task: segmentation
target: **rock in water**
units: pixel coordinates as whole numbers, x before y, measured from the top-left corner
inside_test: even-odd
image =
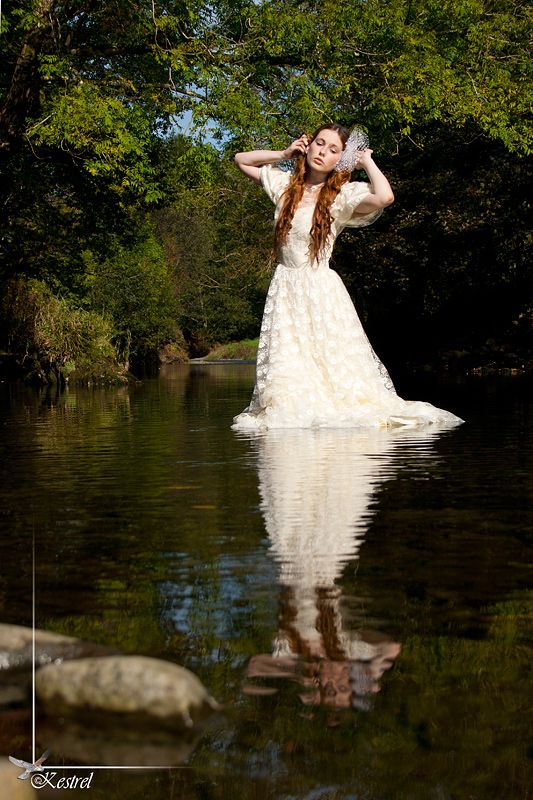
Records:
[[[155,722],[171,726],[193,726],[193,717],[198,717],[210,709],[215,710],[219,707],[196,676],[186,669],[172,663],[142,656],[112,656],[108,657],[83,659],[57,664],[49,664],[38,670],[36,677],[36,691],[47,712],[53,715],[106,714],[143,722]]]
[[[36,629],[35,634],[35,658],[36,664],[43,665],[53,661],[104,655],[109,655],[117,650],[74,638],[42,630]],[[32,663],[33,639],[33,632],[31,628],[16,625],[0,624],[0,670],[15,670],[31,669]]]

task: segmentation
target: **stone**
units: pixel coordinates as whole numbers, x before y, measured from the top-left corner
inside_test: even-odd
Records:
[[[84,712],[89,715],[103,714],[126,717],[133,723],[154,722],[171,727],[191,727],[195,720],[209,712],[220,708],[197,677],[188,670],[170,662],[141,656],[109,656],[110,657],[80,659],[58,664],[49,664],[39,669],[36,675],[36,692],[47,713],[51,715],[78,716]]]
[[[18,775],[24,771],[12,764],[4,757],[0,757],[0,778],[1,796],[2,800],[34,800],[37,795],[29,780],[18,780]]]
[[[85,642],[79,639],[42,630],[36,628],[35,635],[36,646],[35,655],[36,664],[42,665],[58,661],[103,655],[107,655],[118,652],[113,649],[89,642]],[[0,624],[0,672],[15,669],[32,669],[32,646],[33,633],[31,628],[16,625]]]

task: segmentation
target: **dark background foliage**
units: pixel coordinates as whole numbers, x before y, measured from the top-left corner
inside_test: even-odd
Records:
[[[110,337],[101,348],[108,372],[110,346],[122,371],[125,361],[149,359],[171,344],[179,355],[201,355],[217,343],[257,336],[270,259],[272,209],[257,187],[246,182],[233,167],[232,155],[238,149],[285,147],[291,138],[330,119],[367,128],[377,159],[394,186],[396,202],[373,228],[341,236],[335,260],[381,356],[397,365],[528,368],[532,318],[528,183],[531,170],[531,10],[528,4],[503,0],[482,4],[468,0],[433,3],[394,0],[295,2],[108,2],[57,3],[49,0],[10,3],[2,16],[0,74],[0,282],[4,299],[0,347],[12,354],[21,322],[10,305],[13,282],[37,280],[43,287],[31,297],[58,296],[62,314],[99,314]],[[63,348],[64,363],[89,358],[69,351],[69,342],[58,340],[46,351],[42,331],[27,345],[38,361],[50,363]],[[98,348],[89,348],[98,373]]]

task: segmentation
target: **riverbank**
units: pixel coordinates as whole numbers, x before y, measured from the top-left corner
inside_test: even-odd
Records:
[[[409,373],[423,372],[450,373],[460,375],[516,375],[533,374],[533,348],[527,348],[527,341],[522,344],[511,342],[498,343],[491,341],[480,347],[476,347],[444,351],[435,354],[434,360],[430,361],[421,359],[403,362],[400,369]],[[215,347],[206,355],[200,358],[190,359],[191,363],[214,363],[238,361],[254,362],[257,356],[258,338],[223,344]],[[391,369],[397,366],[393,360],[386,362]]]
[[[497,343],[491,340],[482,346],[439,351],[432,360],[416,358],[398,364],[395,358],[385,359],[390,371],[410,373],[424,373],[449,374],[460,376],[473,375],[494,375],[513,376],[533,374],[533,344],[529,347],[527,334],[518,342],[509,340]],[[96,385],[124,384],[142,379],[148,374],[156,374],[160,366],[173,363],[203,363],[207,364],[241,362],[254,363],[257,355],[258,337],[216,345],[206,355],[190,359],[185,348],[175,344],[167,345],[155,355],[148,366],[142,362],[132,366],[131,371],[124,366],[106,370],[96,363],[92,369],[86,365],[83,370],[74,370],[66,379],[69,383],[88,386]],[[22,354],[5,352],[0,352],[0,382],[17,380],[44,385],[56,383],[55,372],[50,370],[44,381],[42,372],[37,374],[34,362]]]

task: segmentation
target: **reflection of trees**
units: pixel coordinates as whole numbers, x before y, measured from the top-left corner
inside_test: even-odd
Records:
[[[377,486],[394,475],[401,461],[394,461],[395,450],[403,443],[426,445],[436,434],[424,431],[312,430],[271,431],[257,440],[261,505],[271,545],[271,553],[278,565],[278,578],[281,588],[279,631],[273,643],[273,653],[254,656],[249,663],[249,678],[286,677],[299,682],[306,690],[300,695],[302,702],[344,708],[351,706],[367,708],[369,696],[379,691],[379,680],[400,652],[400,645],[379,634],[356,630],[343,613],[341,592],[336,585],[345,565],[356,558],[371,517],[370,505]],[[432,451],[424,446],[418,452],[427,458]],[[265,691],[248,686],[246,692]]]
[[[185,504],[191,492],[174,490],[183,483],[176,460],[191,451],[184,398],[189,381],[188,367],[176,369],[171,382],[147,381],[138,385],[89,389],[73,386],[63,393],[37,392],[21,386],[4,387],[1,408],[9,423],[3,426],[0,497],[1,560],[0,599],[3,620],[31,624],[31,539],[34,531],[37,548],[37,603],[40,626],[129,649],[141,649],[157,652],[164,647],[158,616],[160,601],[157,580],[166,576],[168,565],[160,558],[162,530],[176,530],[176,507]],[[165,545],[173,538],[167,535]]]
[[[227,602],[220,598],[228,581],[225,561],[244,559],[250,550],[250,528],[255,524],[260,539],[260,518],[250,519],[250,503],[242,502],[243,496],[256,503],[255,474],[241,460],[243,448],[228,426],[253,378],[248,367],[236,370],[217,366],[201,367],[181,365],[165,367],[159,379],[126,386],[89,389],[73,385],[61,394],[39,392],[20,386],[1,386],[0,411],[8,423],[2,429],[2,458],[0,462],[0,562],[0,609],[3,621],[31,625],[31,539],[34,530],[37,547],[37,606],[39,626],[131,651],[157,655],[170,651],[175,658],[217,646],[221,638],[213,623],[216,608],[222,606],[219,616],[227,616]],[[193,586],[195,629],[176,632],[164,615],[174,601],[161,588],[175,577],[179,603]],[[228,394],[235,392],[234,408],[225,411]],[[228,425],[220,425],[221,408],[226,412]],[[226,537],[229,528],[237,534]]]
[[[31,624],[31,566],[28,543],[33,528],[39,541],[39,569],[49,571],[38,578],[38,616],[45,607],[51,628],[120,647],[179,660],[196,670],[217,699],[228,702],[227,725],[198,744],[189,769],[159,776],[155,791],[153,774],[102,772],[97,785],[108,798],[151,796],[217,800],[280,797],[315,798],[319,787],[338,787],[320,797],[342,800],[350,796],[404,800],[443,800],[448,797],[508,800],[528,796],[530,598],[519,588],[527,583],[523,533],[527,511],[527,440],[516,446],[504,425],[472,427],[437,438],[374,432],[362,457],[347,448],[330,468],[351,471],[351,484],[360,490],[343,510],[334,471],[328,476],[329,495],[318,486],[320,445],[298,478],[289,471],[265,481],[275,461],[264,442],[257,440],[264,519],[271,507],[275,519],[287,519],[286,534],[277,543],[267,530],[272,561],[263,558],[264,527],[257,506],[256,454],[228,428],[254,378],[248,367],[167,367],[161,380],[119,390],[71,390],[60,401],[10,386],[0,389],[14,405],[2,430],[0,607],[3,621]],[[313,678],[309,654],[289,658],[291,679],[252,678],[272,696],[238,698],[243,665],[250,655],[269,651],[276,594],[280,596],[280,636],[292,637],[291,650],[300,647],[305,593],[315,616],[322,615],[317,634],[334,627],[329,652],[343,632],[362,644],[380,644],[366,629],[360,611],[390,620],[403,646],[394,671],[381,679],[382,695],[371,714],[341,715],[348,724],[324,729],[319,720],[331,718],[331,705],[308,711],[294,695],[309,693],[302,680]],[[282,549],[289,532],[309,530],[324,509],[337,529],[337,554],[332,570],[316,551],[314,582],[307,591],[294,549]],[[17,721],[15,709],[5,716],[4,751],[21,753],[24,747],[10,748],[7,743],[30,729],[29,720]],[[314,484],[315,505],[294,504]],[[507,411],[513,396],[508,386],[498,400]],[[174,624],[174,603],[185,615],[183,626]],[[357,557],[367,530],[360,573],[355,577]],[[293,431],[280,432],[290,452]],[[268,652],[271,666],[283,669],[282,661]],[[286,578],[275,590],[274,569]],[[349,522],[345,538],[339,530],[341,518]],[[345,595],[355,580],[357,600]],[[374,435],[384,446],[372,448]]]

